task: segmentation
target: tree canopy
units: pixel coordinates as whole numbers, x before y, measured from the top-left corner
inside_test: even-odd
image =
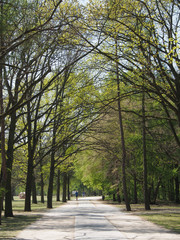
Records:
[[[60,179],[64,181],[63,196],[63,202],[69,197],[70,179],[72,179],[72,187],[101,192],[104,196],[108,194],[119,201],[124,200],[128,211],[132,202],[144,201],[146,209],[159,198],[179,202],[179,163],[180,141],[180,25],[180,6],[178,0],[125,0],[110,0],[102,1],[90,0],[83,4],[79,1],[64,0],[58,1],[39,1],[9,0],[0,2],[0,102],[1,144],[0,209],[5,198],[5,213],[6,217],[13,216],[12,201],[12,195],[21,191],[26,192],[25,211],[31,211],[31,195],[36,203],[36,194],[41,192],[41,201],[47,192],[47,207],[52,208],[52,197],[55,191],[59,193]]]

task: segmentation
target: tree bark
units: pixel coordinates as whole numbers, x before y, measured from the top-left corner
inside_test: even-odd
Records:
[[[1,119],[0,117],[1,135],[0,133],[1,141],[1,165],[0,184],[0,226],[1,224],[2,213],[4,194],[5,194],[6,180],[6,161],[5,142],[5,118],[6,117],[2,116],[4,112],[3,92],[3,66],[1,61],[0,63],[0,111]],[[0,52],[2,48],[3,49],[4,44],[3,33],[1,33],[0,38]],[[1,16],[3,16],[3,2],[1,2],[0,8],[1,6],[0,12],[1,10]]]
[[[50,171],[49,182],[48,189],[47,204],[47,208],[52,208],[53,189],[53,185],[55,169],[55,150],[56,138],[57,126],[57,122],[58,122],[56,114],[57,114],[58,102],[59,93],[58,88],[59,87],[57,84],[56,89],[56,96],[55,103],[56,103],[55,107],[54,118],[53,129],[52,144],[51,149],[52,147],[51,154],[51,164]]]
[[[24,211],[31,211],[31,195],[32,187],[33,169],[33,159],[32,148],[31,141],[32,143],[31,128],[31,115],[30,102],[28,102],[27,105],[27,109],[28,113],[27,113],[28,131],[28,168],[26,182],[26,190],[25,207]]]
[[[70,177],[68,173],[67,180],[67,190],[68,200],[70,200]]]
[[[137,192],[137,180],[135,172],[133,178],[134,176],[134,204],[137,204],[138,203]]]
[[[179,182],[179,178],[178,174],[175,178],[175,199],[176,203],[180,203],[179,192],[180,194],[179,189],[179,184],[180,186]],[[178,163],[176,166],[176,169],[177,167],[179,171]]]
[[[54,120],[53,131],[52,144],[51,161],[50,173],[49,180],[48,190],[47,201],[47,208],[52,208],[52,204],[53,192],[53,183],[54,179],[55,163],[55,149],[54,149],[56,141],[56,117]]]
[[[4,117],[1,117],[0,121],[1,127],[1,161],[1,166],[0,183],[0,226],[1,224],[2,212],[4,196],[5,192],[6,184],[6,163],[5,146],[5,121]],[[0,65],[0,114],[2,114],[4,113],[3,100],[3,95],[2,74],[2,69]]]
[[[32,184],[32,203],[37,204],[37,197],[36,184],[36,180],[34,175],[33,173]]]
[[[145,208],[146,210],[150,210],[149,196],[148,189],[148,183],[147,179],[148,177],[147,162],[147,158],[146,141],[146,128],[145,111],[145,93],[143,89],[142,102],[142,132],[143,148],[143,165],[144,171],[143,175],[144,181],[144,198]]]
[[[44,203],[44,178],[42,170],[42,162],[40,162],[40,173],[41,171],[40,177],[41,181],[40,182],[41,196],[41,203]]]
[[[6,164],[7,170],[6,189],[5,200],[5,216],[8,217],[13,217],[12,200],[12,199],[11,180],[13,160],[14,146],[14,139],[16,124],[16,112],[13,112],[11,115],[11,120],[9,131],[8,145],[7,154],[7,160]]]
[[[113,193],[113,201],[116,201],[116,195],[117,194]]]
[[[52,204],[53,192],[53,188],[54,172],[54,166],[55,160],[54,156],[55,158],[55,154],[54,150],[52,150],[51,157],[51,165],[50,170],[49,183],[48,188],[47,203],[47,208],[51,208],[53,207]]]
[[[158,194],[159,188],[161,183],[161,179],[159,179],[155,190],[153,196],[153,204],[157,203],[156,202],[156,201]]]
[[[134,203],[137,204],[138,203],[137,190],[137,176],[135,168],[133,173],[134,187]],[[136,159],[134,156],[134,166],[136,166]]]
[[[67,186],[66,188],[67,182],[67,173],[63,173],[63,191],[62,202],[66,202],[67,201],[66,196],[66,192]]]
[[[118,203],[121,203],[121,198],[119,192],[119,187],[117,190],[117,199]]]
[[[60,171],[58,168],[57,177],[57,188],[56,197],[56,201],[60,201]]]
[[[117,58],[116,65],[116,71],[117,89],[117,95],[118,99],[117,100],[118,106],[119,124],[121,137],[122,153],[122,174],[123,190],[126,207],[127,212],[128,211],[131,211],[130,203],[127,189],[126,174],[126,148],[125,143],[124,130],[122,116],[121,104],[120,95],[120,81],[119,74],[118,63],[117,46],[117,39],[115,43],[116,47],[116,60]]]

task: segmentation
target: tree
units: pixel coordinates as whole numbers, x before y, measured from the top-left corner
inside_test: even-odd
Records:
[[[1,136],[1,165],[0,184],[0,225],[1,223],[1,218],[3,205],[3,201],[5,192],[6,176],[7,173],[6,168],[6,163],[5,144],[5,119],[3,116],[0,120],[1,132],[0,136]],[[3,86],[4,80],[3,82],[4,76],[4,69],[2,64],[4,63],[4,57],[0,62],[0,114],[3,115],[4,113],[4,99]],[[4,47],[4,36],[3,31],[1,28],[0,37],[0,52],[2,52]],[[1,10],[0,8],[1,16],[5,15],[4,14],[4,5],[5,4],[1,3],[0,4]],[[1,18],[1,24],[2,22],[2,16]],[[3,27],[4,27],[3,23],[2,26]]]
[[[121,77],[122,81],[131,85],[133,89],[146,92],[154,99],[161,103],[170,125],[174,137],[178,146],[179,146],[178,127],[179,118],[178,107],[179,89],[178,84],[179,80],[179,58],[177,51],[179,44],[177,37],[177,33],[179,28],[179,6],[177,1],[153,1],[153,3],[148,1],[115,1],[112,5],[112,1],[100,2],[97,6],[96,1],[91,1],[91,6],[89,5],[91,9],[90,18],[92,17],[96,23],[95,27],[91,29],[95,38],[99,33],[99,40],[106,36],[106,38],[102,46],[96,47],[96,52],[106,57],[111,61],[117,62],[117,55],[107,50],[112,49],[103,46],[111,46],[115,36],[120,43],[118,46],[118,63],[120,71],[119,73]],[[91,40],[87,39],[86,40],[90,45],[94,46],[94,44]]]
[[[18,18],[19,14],[15,14],[15,10],[14,5],[9,2],[7,3],[1,3],[1,23],[3,23],[1,30],[1,35],[7,41],[1,39],[1,52],[0,56],[1,62],[1,69],[4,69],[4,75],[1,75],[1,80],[4,81],[4,84],[7,88],[7,94],[9,94],[9,101],[4,108],[5,110],[1,111],[1,117],[2,121],[2,125],[7,114],[11,114],[11,121],[9,139],[8,143],[7,160],[7,166],[4,160],[2,161],[2,165],[5,172],[7,167],[7,178],[6,186],[7,190],[6,197],[6,203],[5,216],[12,216],[11,191],[11,175],[13,159],[13,145],[14,135],[16,120],[16,113],[17,105],[23,102],[26,96],[26,92],[23,97],[21,96],[18,102],[18,95],[20,83],[22,79],[21,73],[22,69],[19,68],[12,64],[14,58],[10,57],[7,65],[8,60],[8,56],[13,50],[17,50],[19,46],[31,39],[38,33],[41,27],[46,25],[52,18],[55,11],[61,2],[60,0],[53,10],[46,22],[43,22],[43,24],[35,27],[33,25],[32,29],[29,22],[29,26],[30,28],[22,33],[23,28],[19,29],[12,28],[17,26],[15,22],[17,21],[20,23]],[[12,85],[13,79],[13,75],[10,82],[6,74],[8,67],[12,69],[11,71],[13,74],[13,71],[19,69],[14,86]],[[23,0],[19,6],[19,7],[29,11],[33,7],[29,5],[28,7],[24,5]],[[9,27],[9,31],[6,31],[5,25]],[[5,144],[1,144],[4,148],[3,153],[5,149]],[[6,15],[4,15],[4,10],[6,10]],[[17,16],[12,21],[13,16]],[[9,108],[11,110],[9,113]],[[2,132],[3,136],[5,134]]]
[[[150,210],[149,200],[148,185],[147,178],[148,180],[148,174],[147,170],[148,172],[147,163],[147,154],[146,147],[147,149],[146,140],[146,118],[145,101],[145,92],[143,92],[142,95],[142,130],[143,146],[143,159],[144,175],[144,179],[143,177],[144,183],[144,196],[145,208],[146,210]]]
[[[11,22],[9,18],[8,20],[11,26],[10,30],[6,36],[6,47],[4,47],[1,56],[2,60],[5,55],[7,63],[5,65],[7,74],[11,77],[11,81],[5,79],[5,83],[7,87],[7,101],[6,108],[4,112],[4,116],[10,115],[13,117],[10,125],[12,130],[9,136],[8,153],[9,153],[8,162],[8,173],[6,205],[6,216],[12,216],[11,191],[10,187],[12,166],[13,162],[13,135],[16,125],[16,120],[20,117],[16,115],[18,110],[21,117],[24,113],[24,109],[30,111],[28,116],[29,122],[29,140],[33,139],[33,144],[29,143],[29,161],[33,162],[33,158],[38,139],[38,134],[35,132],[40,130],[36,128],[36,120],[39,119],[39,114],[34,121],[34,127],[30,126],[32,117],[33,105],[51,85],[56,79],[60,75],[64,72],[66,68],[82,58],[88,54],[81,47],[76,51],[73,52],[74,56],[69,62],[61,67],[55,65],[64,59],[64,54],[67,50],[67,44],[72,47],[74,44],[74,40],[69,38],[71,33],[65,18],[60,18],[67,5],[60,7],[62,1],[58,1],[55,5],[54,1],[48,3],[48,6],[45,2],[37,3],[27,3],[21,1],[19,6],[22,10],[22,15],[21,17],[17,14],[13,4],[7,5],[6,6],[11,13],[17,17]],[[31,11],[39,13],[37,12],[41,9],[45,9],[36,17],[32,17]],[[29,193],[26,199],[30,199],[31,187],[27,187]],[[15,22],[21,22],[21,28],[15,28],[19,25]],[[48,13],[45,18],[43,14],[48,11],[46,10],[49,9]],[[30,202],[26,208],[26,209],[30,210]],[[32,173],[32,164],[29,165]],[[13,57],[11,57],[11,51],[13,51]],[[29,105],[28,110],[24,107]],[[23,81],[26,77],[27,81]],[[52,74],[53,71],[56,74]],[[33,138],[31,135],[33,132]],[[28,177],[29,180],[32,177]]]

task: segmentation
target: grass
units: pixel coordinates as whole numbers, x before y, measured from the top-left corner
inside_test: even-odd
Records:
[[[0,225],[0,240],[9,240],[15,237],[18,233],[20,231],[42,216],[43,212],[47,211],[47,207],[46,206],[47,202],[46,202],[43,204],[39,202],[37,203],[39,204],[32,204],[32,211],[30,212],[24,212],[24,200],[20,199],[17,197],[15,197],[13,203],[13,211],[14,217],[10,218],[8,218],[2,217],[2,225]],[[57,202],[56,203],[55,198],[53,198],[53,206],[54,208],[59,206],[63,203],[61,202]]]
[[[151,208],[152,209],[150,212],[144,211],[144,213],[140,215],[147,220],[164,227],[168,229],[177,233],[180,233],[180,204],[168,204],[168,203],[166,204],[152,205]]]
[[[143,214],[145,215],[141,216],[147,220],[164,227],[175,232],[180,234],[180,213],[156,213],[154,214]]]
[[[159,225],[176,233],[179,233],[180,235],[180,204],[166,203],[160,203],[157,205],[151,205],[151,209],[150,211],[146,211],[144,208],[144,204],[131,204],[131,214],[134,214],[139,216],[147,220]],[[124,211],[126,211],[126,208],[124,204],[118,204],[117,206],[121,208]],[[113,204],[117,204],[117,202],[114,203],[113,201],[108,201],[108,203]]]

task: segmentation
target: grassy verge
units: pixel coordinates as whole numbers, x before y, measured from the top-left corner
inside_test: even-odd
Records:
[[[145,215],[141,216],[147,220],[164,227],[175,232],[180,234],[180,213],[156,213],[154,214],[143,214]]]
[[[142,204],[131,204],[131,214],[139,215],[140,216],[145,219],[161,226],[172,231],[180,234],[180,206],[179,204],[165,203],[167,204],[160,203],[157,205],[151,205],[151,210],[149,211],[144,210],[144,205]],[[117,204],[116,202],[108,201],[106,203],[115,204],[119,207],[124,211],[126,211],[126,208],[124,204]]]
[[[180,205],[176,204],[163,204],[161,203],[157,205],[151,205],[151,211],[145,211],[144,209],[144,205],[140,204],[133,204],[132,207],[132,212],[137,215],[139,215],[143,218],[147,220],[152,222],[177,233],[180,233]]]
[[[43,204],[39,202],[37,203],[39,204],[32,204],[32,211],[30,212],[24,212],[24,200],[19,199],[16,196],[13,202],[13,211],[14,217],[10,218],[8,218],[2,217],[2,225],[0,225],[0,240],[9,240],[15,237],[18,233],[20,231],[33,222],[40,218],[45,211],[47,211],[46,204],[46,202]],[[61,202],[56,202],[54,198],[53,200],[53,206],[54,208],[59,206],[63,203]]]

